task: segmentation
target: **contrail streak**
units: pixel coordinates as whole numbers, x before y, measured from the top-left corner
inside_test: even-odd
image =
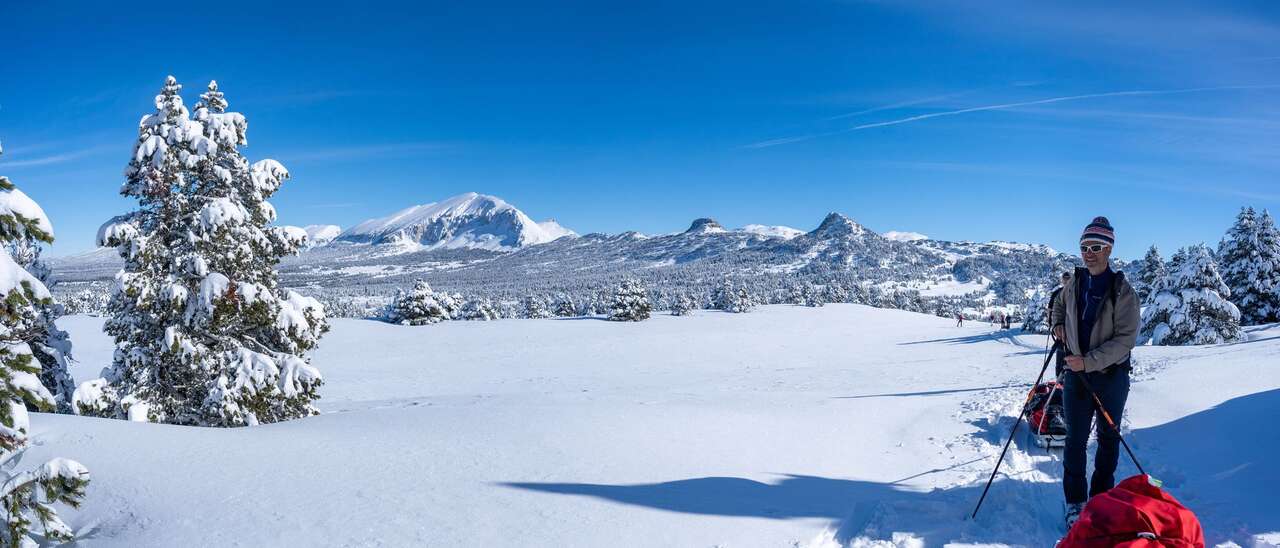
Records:
[[[935,118],[946,117],[976,112],[1004,110],[1028,106],[1110,97],[1164,95],[1217,91],[1261,89],[1273,89],[1280,88],[1280,84],[1269,84],[1265,85],[1231,86],[1204,87],[1166,90],[1135,90],[1087,94],[975,107],[919,115],[888,121],[863,124],[835,131],[762,141],[746,145],[745,148],[763,148],[836,135],[862,130],[903,124]]]

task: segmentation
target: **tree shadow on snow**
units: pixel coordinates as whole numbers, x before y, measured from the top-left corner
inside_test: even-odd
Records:
[[[1011,388],[1020,388],[1029,389],[1030,384],[1023,385],[1017,384],[1008,384],[1006,385],[998,385],[968,388],[946,389],[930,391],[922,391],[891,393],[870,394],[849,396],[835,396],[831,399],[856,399],[890,397],[908,397],[941,395]]]
[[[505,482],[503,486],[546,493],[589,497],[610,502],[690,514],[778,519],[820,518],[830,520],[842,545],[860,537],[886,541],[895,532],[911,532],[931,547],[954,541],[1050,546],[1065,533],[1060,527],[1062,506],[1060,483],[1043,481],[1044,474],[1061,478],[1060,459],[1027,459],[1025,455],[1043,457],[1049,453],[1031,443],[1025,423],[992,486],[977,520],[968,519],[986,481],[986,472],[972,484],[926,491],[913,490],[891,483],[787,474],[774,484],[738,477],[706,477],[647,484],[618,485],[602,484]],[[1253,535],[1280,530],[1280,519],[1273,492],[1280,479],[1273,461],[1280,448],[1280,422],[1268,420],[1280,406],[1280,389],[1237,398],[1167,424],[1129,432],[1127,438],[1152,475],[1165,481],[1166,488],[1200,517],[1210,544],[1230,540],[1247,545]],[[973,436],[1000,448],[1016,417],[1001,417],[997,421],[971,421],[978,430]],[[1117,481],[1138,472],[1122,453]],[[950,467],[972,464],[989,470],[996,458],[992,456]],[[900,481],[948,469],[927,470]]]
[[[895,532],[911,532],[925,541],[926,545],[938,545],[958,539],[980,542],[1013,542],[1031,545],[1050,545],[1062,534],[1053,527],[1045,527],[1042,512],[1029,512],[1022,508],[1011,515],[1011,509],[1025,506],[1019,501],[1029,489],[1039,490],[1044,484],[1001,478],[993,487],[977,520],[967,519],[981,492],[981,485],[921,492],[888,483],[787,474],[774,484],[736,477],[705,477],[650,484],[620,485],[573,483],[502,483],[509,487],[549,493],[590,497],[611,502],[690,514],[777,519],[816,518],[830,520],[837,540],[843,544],[859,536],[885,541]],[[940,471],[935,469],[917,475]]]
[[[974,335],[933,339],[898,343],[898,345],[903,346],[938,343],[943,343],[952,345],[963,344],[973,344],[982,342],[995,341],[1005,342],[1009,344],[1027,349],[1032,353],[1045,353],[1047,349],[1033,344],[1025,343],[1018,339],[1019,335],[1030,334],[1019,329],[1009,329]]]

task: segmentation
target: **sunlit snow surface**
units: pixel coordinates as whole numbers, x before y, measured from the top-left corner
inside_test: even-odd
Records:
[[[91,546],[836,546],[1051,545],[1061,534],[1060,463],[1019,437],[977,520],[966,520],[1014,418],[1026,384],[1038,373],[1044,340],[924,315],[852,305],[818,307],[769,306],[741,315],[699,310],[691,317],[658,316],[640,323],[569,319],[456,322],[416,327],[337,319],[314,358],[325,379],[320,417],[236,430],[200,429],[35,413],[30,463],[59,455],[83,462],[94,474],[85,508],[63,513]],[[1251,329],[1249,342],[1229,346],[1139,349],[1126,426],[1128,438],[1145,466],[1203,519],[1211,544],[1230,540],[1248,547],[1280,536],[1280,474],[1273,462],[1280,447],[1280,423],[1269,419],[1280,406],[1280,327]],[[76,343],[76,378],[93,377],[113,350],[97,318],[69,317],[60,321]],[[1122,459],[1121,477],[1135,470]]]

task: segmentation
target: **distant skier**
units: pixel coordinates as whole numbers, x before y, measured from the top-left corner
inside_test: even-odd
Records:
[[[1111,417],[1119,424],[1124,410],[1129,390],[1130,353],[1135,344],[1140,322],[1137,294],[1122,274],[1111,270],[1109,260],[1114,242],[1114,230],[1106,217],[1096,217],[1084,230],[1080,239],[1081,255],[1086,268],[1076,268],[1053,305],[1051,321],[1053,336],[1064,345],[1066,367],[1073,372],[1064,378],[1064,409],[1068,430],[1063,462],[1064,473],[1063,484],[1066,506],[1065,518],[1068,528],[1078,520],[1086,500],[1113,487],[1119,447],[1119,435],[1109,429],[1099,414],[1096,427],[1098,441],[1095,457],[1095,469],[1091,480],[1086,479],[1087,447],[1090,426],[1096,412],[1094,403],[1079,377],[1084,375]]]
[[[957,312],[956,317],[957,322],[956,327],[963,327],[963,321],[964,319],[962,313]]]

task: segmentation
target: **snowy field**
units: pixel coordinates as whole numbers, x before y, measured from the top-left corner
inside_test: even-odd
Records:
[[[314,358],[326,378],[318,417],[256,428],[205,429],[37,414],[28,463],[59,455],[80,460],[94,473],[85,507],[63,514],[88,546],[620,546],[767,547],[1000,545],[1049,546],[1061,535],[1060,463],[1020,438],[976,522],[967,520],[1028,384],[1039,370],[1044,338],[997,332],[982,324],[854,305],[830,305],[816,309],[776,305],[739,315],[708,311],[632,324],[586,319],[510,320],[411,327],[337,319]],[[1280,327],[1252,329],[1249,342],[1221,347],[1140,348],[1127,421],[1130,442],[1146,467],[1202,517],[1211,544],[1265,545],[1280,538],[1280,475],[1275,464],[1280,445]],[[99,318],[68,317],[59,321],[76,343],[76,380],[90,378],[111,358]],[[1135,472],[1122,460],[1120,478]]]

